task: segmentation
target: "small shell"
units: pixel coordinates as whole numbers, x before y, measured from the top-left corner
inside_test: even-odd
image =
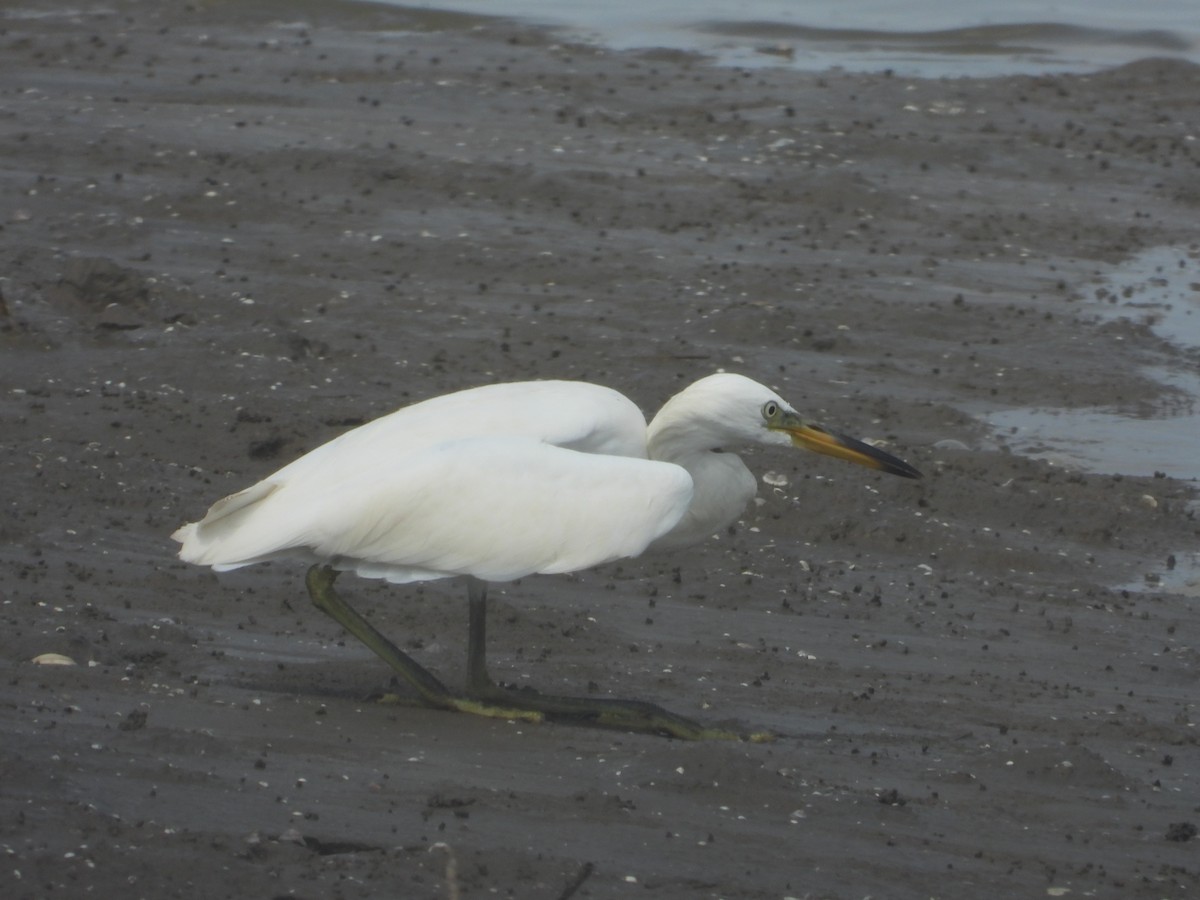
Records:
[[[76,661],[69,657],[58,653],[43,653],[33,658],[31,662],[38,665],[55,665],[72,666],[77,665]]]

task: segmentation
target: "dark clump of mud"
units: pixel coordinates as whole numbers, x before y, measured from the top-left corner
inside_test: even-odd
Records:
[[[1199,623],[1193,597],[1121,589],[1197,543],[1192,483],[1086,474],[1013,455],[979,425],[979,413],[1024,405],[1153,407],[1162,390],[1143,372],[1190,361],[1139,324],[1100,324],[1084,301],[1100,268],[1146,247],[1196,241],[1200,70],[1153,60],[1095,76],[948,81],[715,69],[687,56],[604,53],[503,23],[360,7],[126,2],[78,9],[35,0],[0,15],[4,217],[0,358],[4,428],[0,845],[4,896],[801,897],[922,896],[1194,896],[1200,885],[1195,842],[1200,765],[1196,731]],[[918,483],[799,455],[752,452],[747,462],[770,480],[738,526],[689,552],[497,587],[491,650],[497,675],[552,691],[644,696],[692,717],[779,733],[774,744],[691,743],[574,727],[519,725],[366,701],[387,679],[379,663],[307,604],[298,567],[275,563],[220,577],[176,562],[168,534],[212,503],[349,427],[418,398],[489,381],[560,376],[605,382],[652,410],[685,383],[721,367],[766,381],[819,422],[884,443],[927,473]],[[345,582],[383,631],[453,681],[461,669],[466,613],[458,584],[404,588]],[[33,665],[50,652],[77,665]]]

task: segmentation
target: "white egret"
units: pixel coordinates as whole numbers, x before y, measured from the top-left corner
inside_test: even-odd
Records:
[[[730,736],[641,701],[562,697],[502,688],[487,673],[485,643],[486,585],[538,573],[567,573],[652,550],[677,548],[703,540],[737,518],[756,493],[756,479],[732,449],[751,444],[797,446],[905,477],[920,477],[914,467],[876,448],[809,423],[773,391],[743,376],[723,373],[703,378],[671,398],[648,426],[636,404],[614,390],[584,382],[546,381],[496,384],[453,393],[408,406],[341,435],[248,488],[216,502],[201,520],[175,531],[181,559],[223,571],[281,557],[299,557],[311,563],[306,584],[314,603],[367,645],[414,688],[425,705],[506,717],[570,719],[688,738]],[[388,640],[333,591],[333,582],[341,570],[398,583],[466,576],[470,611],[466,691],[454,691]]]

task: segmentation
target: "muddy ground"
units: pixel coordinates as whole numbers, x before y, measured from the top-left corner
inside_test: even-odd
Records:
[[[985,897],[1006,896],[1193,897],[1200,888],[1200,748],[1196,745],[1200,628],[1194,597],[1125,588],[1196,545],[1195,483],[1084,473],[1015,455],[979,419],[997,408],[1099,405],[1144,415],[1180,400],[1144,373],[1198,362],[1136,322],[1099,319],[1096,274],[1144,247],[1195,243],[1200,212],[1200,68],[1153,60],[1093,76],[925,81],[891,76],[724,70],[680,54],[614,54],[502,22],[321,4],[90,2],[67,14],[49,0],[27,0],[0,13],[2,542],[0,890],[6,897]],[[748,452],[751,468],[772,476],[741,523],[691,551],[497,587],[491,638],[494,671],[517,684],[645,697],[707,721],[776,731],[774,744],[691,743],[564,725],[520,725],[370,701],[388,679],[383,665],[307,604],[300,565],[272,564],[221,576],[177,562],[169,533],[212,503],[347,428],[412,400],[493,380],[576,377],[616,386],[651,411],[683,384],[721,367],[755,376],[831,427],[881,441],[927,473],[919,484],[800,454]],[[409,590],[349,579],[344,588],[385,632],[453,681],[462,671],[466,613],[462,586],[448,581]],[[33,665],[44,652],[68,655],[77,666]]]

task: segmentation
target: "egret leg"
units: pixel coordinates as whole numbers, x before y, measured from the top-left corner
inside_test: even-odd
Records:
[[[743,735],[720,729],[709,728],[649,702],[608,698],[574,697],[546,694],[530,689],[514,690],[498,686],[488,674],[486,663],[486,621],[487,583],[472,577],[468,584],[469,614],[469,631],[467,669],[467,687],[469,695],[481,700],[501,703],[506,708],[522,708],[537,712],[552,720],[587,722],[602,726],[646,733],[663,734],[686,740],[727,739],[769,740],[770,736],[764,733]]]
[[[315,565],[308,570],[306,583],[311,599],[316,607],[327,614],[368,647],[416,690],[423,704],[430,707],[460,711],[503,718],[516,718],[539,722],[545,717],[540,713],[519,708],[505,709],[453,693],[433,674],[389,640],[338,595],[333,586],[339,572],[327,566]]]
[[[646,701],[560,696],[529,690],[513,690],[496,685],[488,673],[486,663],[486,583],[473,578],[468,582],[469,626],[466,693],[451,692],[439,679],[382,634],[338,595],[332,586],[339,573],[328,566],[313,565],[309,570],[305,581],[314,604],[359,639],[416,690],[423,705],[501,718],[539,721],[546,719],[591,723],[600,726],[638,732],[667,735],[685,740],[738,739],[761,741],[772,739],[764,733],[746,735],[706,727]]]
[[[468,577],[469,623],[467,666],[467,690],[476,695],[493,690],[497,687],[487,670],[486,659],[486,617],[487,583],[476,578]]]

